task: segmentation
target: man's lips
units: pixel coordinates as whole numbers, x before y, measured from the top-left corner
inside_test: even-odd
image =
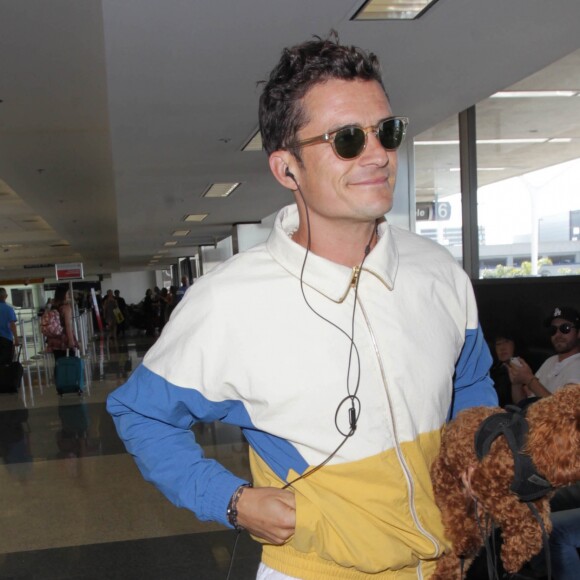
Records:
[[[351,182],[351,185],[358,186],[362,186],[383,185],[388,183],[389,179],[389,175],[382,175],[376,176],[366,178],[362,178]]]

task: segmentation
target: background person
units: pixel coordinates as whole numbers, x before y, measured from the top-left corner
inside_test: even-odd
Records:
[[[175,293],[175,301],[174,306],[176,306],[182,299],[189,286],[189,282],[187,277],[182,275],[181,280],[181,285],[177,289]]]
[[[16,323],[17,323],[17,317],[13,307],[6,303],[7,295],[5,288],[0,288],[0,364],[4,365],[12,362],[14,355],[14,347],[19,345],[19,342]]]
[[[52,303],[52,310],[57,310],[60,316],[62,328],[62,335],[47,338],[47,351],[52,352],[56,363],[56,360],[67,355],[67,350],[72,349],[78,349],[79,345],[76,337],[74,333],[73,319],[74,315],[72,307],[70,294],[68,286],[63,284],[56,288],[54,297]],[[69,355],[74,356],[74,351]]]
[[[542,397],[549,396],[568,383],[580,383],[580,315],[575,309],[568,307],[555,307],[545,322],[545,326],[549,329],[551,342],[556,353],[545,361],[535,375],[524,359],[519,359],[519,365],[512,362],[509,366],[509,374],[513,387],[513,400],[517,403],[530,396]]]
[[[126,331],[128,326],[128,322],[129,314],[127,305],[125,300],[120,294],[119,290],[114,290],[114,296],[117,303],[118,307],[121,312],[123,319],[120,323],[117,323],[117,336],[125,336]]]
[[[525,353],[521,345],[521,341],[507,328],[496,333],[492,345],[492,351],[494,362],[490,370],[490,375],[494,383],[494,387],[498,396],[499,405],[502,407],[515,403],[512,396],[512,385],[509,374],[508,368],[511,361],[515,358],[525,357]]]
[[[117,333],[117,317],[115,311],[118,307],[118,304],[113,294],[113,291],[109,289],[106,293],[106,295],[103,301],[103,313],[105,324],[110,336],[116,339]]]
[[[285,50],[262,92],[259,115],[262,138],[274,178],[295,195],[296,204],[280,210],[268,242],[234,257],[198,280],[188,291],[160,337],[126,384],[109,396],[108,406],[120,434],[147,480],[154,482],[175,504],[191,509],[200,518],[247,530],[264,544],[258,578],[428,578],[446,545],[439,510],[435,506],[428,468],[439,450],[440,431],[450,413],[475,404],[498,404],[488,373],[491,357],[480,330],[470,280],[447,251],[431,241],[385,223],[384,214],[392,208],[398,148],[404,137],[407,119],[393,116],[375,55],[328,40],[316,40]],[[250,461],[254,487],[215,461],[204,457],[191,432],[192,424],[218,420],[241,426],[250,445]]]

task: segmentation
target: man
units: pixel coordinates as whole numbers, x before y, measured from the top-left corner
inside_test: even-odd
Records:
[[[544,362],[535,375],[527,363],[521,358],[511,362],[508,369],[512,385],[513,400],[517,403],[529,396],[544,397],[549,396],[568,383],[580,383],[580,315],[575,309],[567,307],[555,307],[545,322],[545,326],[550,329],[550,338],[556,354],[550,357]]]
[[[267,242],[235,257],[202,278],[187,292],[161,336],[127,383],[109,397],[108,406],[122,437],[146,478],[154,482],[177,505],[190,508],[201,520],[215,520],[230,527],[245,528],[264,545],[258,579],[342,579],[427,578],[446,545],[428,471],[439,448],[441,428],[450,412],[476,404],[497,404],[488,374],[491,358],[480,331],[470,281],[443,247],[386,223],[383,215],[391,209],[397,164],[397,149],[403,138],[407,119],[393,116],[375,55],[328,40],[316,40],[285,50],[262,92],[259,115],[262,137],[272,173],[278,182],[295,193],[296,205],[282,209]],[[241,426],[249,443],[253,488],[215,462],[204,458],[190,431],[193,422],[219,420]]]
[[[189,285],[188,282],[189,282],[187,277],[186,276],[182,276],[181,281],[181,285],[177,290],[175,294],[175,304],[177,304],[182,300],[184,295],[187,290]]]
[[[122,315],[123,315],[123,319],[117,326],[117,335],[125,337],[126,327],[127,329],[128,310],[127,305],[125,299],[120,295],[120,291],[118,289],[114,291],[114,296]]]
[[[16,325],[17,319],[14,309],[10,305],[6,303],[7,295],[5,288],[0,288],[0,365],[8,364],[12,361],[14,354],[14,346],[18,346],[19,342]]]

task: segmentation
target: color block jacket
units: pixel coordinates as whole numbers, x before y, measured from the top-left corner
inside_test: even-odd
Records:
[[[126,384],[110,395],[108,405],[119,432],[146,479],[153,482],[174,504],[190,509],[202,520],[215,520],[227,525],[226,508],[232,493],[243,481],[212,459],[205,458],[190,429],[196,421],[221,421],[241,426],[249,443],[254,486],[281,486],[324,460],[337,448],[350,426],[344,398],[355,391],[361,406],[356,431],[326,466],[292,486],[298,504],[295,536],[284,546],[264,545],[263,562],[287,574],[304,579],[426,578],[446,544],[429,477],[429,468],[439,448],[441,428],[451,412],[477,404],[496,404],[496,396],[487,372],[492,361],[480,330],[470,281],[446,250],[425,239],[384,223],[379,226],[379,241],[365,261],[361,273],[309,253],[300,282],[306,251],[289,237],[299,224],[295,205],[281,210],[268,241],[230,260],[195,282],[174,312],[163,333]],[[350,355],[356,276],[360,276],[354,320],[355,355]]]

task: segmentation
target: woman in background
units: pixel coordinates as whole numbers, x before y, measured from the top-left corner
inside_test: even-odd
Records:
[[[74,334],[73,319],[73,310],[71,304],[71,298],[69,290],[66,285],[59,285],[55,291],[55,295],[52,301],[52,310],[58,311],[60,316],[61,324],[63,331],[61,335],[47,338],[47,351],[53,353],[55,361],[66,355],[68,349],[78,349],[78,342]]]

